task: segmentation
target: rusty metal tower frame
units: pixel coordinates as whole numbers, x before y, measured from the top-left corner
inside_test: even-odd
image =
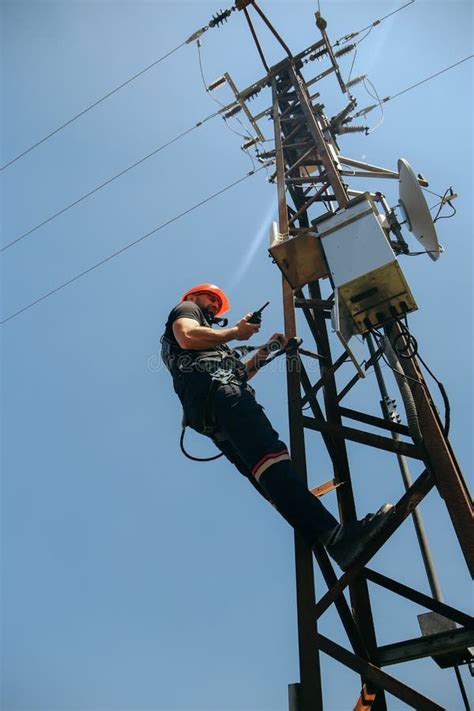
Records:
[[[418,515],[416,507],[432,489],[436,489],[445,503],[471,576],[474,570],[473,507],[468,490],[416,357],[403,358],[403,370],[415,403],[422,441],[413,443],[408,425],[403,423],[386,393],[377,362],[380,354],[370,340],[371,355],[364,368],[375,367],[382,396],[382,416],[345,408],[342,400],[359,381],[358,373],[339,391],[335,375],[349,356],[345,350],[334,359],[327,324],[333,304],[332,298],[323,298],[317,264],[319,259],[310,208],[323,204],[328,214],[346,208],[358,191],[349,190],[346,175],[354,174],[377,178],[398,178],[398,173],[343,157],[339,151],[335,135],[350,131],[345,120],[356,105],[339,71],[338,56],[348,49],[336,52],[328,39],[325,20],[316,12],[316,23],[322,38],[295,57],[256,3],[251,0],[237,0],[236,8],[243,11],[267,74],[240,93],[228,75],[224,75],[235,96],[235,102],[221,109],[225,117],[243,110],[260,140],[262,136],[258,122],[264,117],[273,119],[275,149],[262,155],[275,161],[274,179],[278,191],[279,245],[272,255],[282,270],[285,331],[288,337],[297,336],[296,313],[301,312],[315,341],[320,378],[313,384],[298,353],[287,356],[287,381],[291,453],[297,469],[307,484],[305,430],[320,432],[333,465],[334,479],[312,490],[318,496],[336,488],[340,519],[344,524],[356,520],[356,510],[346,442],[355,442],[394,453],[400,462],[408,457],[423,462],[425,469],[415,482],[405,479],[406,492],[398,502],[390,524],[351,569],[338,579],[323,546],[314,552],[329,590],[316,601],[312,551],[295,534],[297,606],[300,672],[300,682],[290,686],[290,711],[322,711],[323,703],[319,653],[323,652],[361,675],[361,692],[353,709],[387,710],[386,691],[415,709],[439,710],[443,707],[384,671],[385,665],[431,656],[442,666],[454,666],[460,682],[458,664],[473,662],[468,647],[474,643],[474,621],[470,616],[442,602],[437,585],[430,577],[431,597],[366,567],[368,562],[409,515]],[[450,621],[451,629],[382,647],[378,647],[368,587],[368,580],[420,605]],[[335,76],[343,93],[349,98],[346,109],[329,120],[310,87],[330,74]],[[247,7],[255,9],[288,54],[278,65],[268,67]],[[347,650],[317,632],[319,617],[334,604],[352,648]],[[299,260],[298,250],[309,235],[312,252],[303,252],[302,259],[316,262],[312,277],[295,286],[288,279],[288,262]],[[246,102],[264,88],[271,88],[273,102],[270,108],[253,116]],[[330,66],[308,82],[301,71],[304,63],[325,56]],[[385,324],[385,333],[391,341],[404,334],[396,317]],[[383,435],[343,424],[343,418],[378,428]],[[377,192],[374,197],[389,215],[383,196]],[[310,407],[312,416],[305,415],[303,408]],[[321,395],[325,406],[321,406],[316,395]],[[343,594],[347,587],[350,605]]]

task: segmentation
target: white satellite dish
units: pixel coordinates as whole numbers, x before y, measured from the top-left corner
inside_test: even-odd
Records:
[[[398,159],[399,183],[399,199],[400,205],[405,215],[409,229],[417,240],[421,243],[431,259],[435,261],[439,259],[439,256],[442,250],[438,240],[435,228],[428,205],[420,186],[418,180],[408,162],[404,159]]]

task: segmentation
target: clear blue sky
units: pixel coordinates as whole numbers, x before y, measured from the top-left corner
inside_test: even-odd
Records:
[[[287,684],[298,680],[292,531],[226,461],[197,465],[183,458],[178,447],[180,411],[167,373],[158,365],[159,339],[167,313],[187,286],[210,279],[229,291],[232,320],[270,300],[263,329],[266,336],[283,326],[279,274],[266,255],[267,231],[275,210],[275,189],[261,172],[2,326],[2,470],[2,709],[9,711],[286,711]],[[410,321],[423,356],[449,392],[452,409],[451,439],[467,477],[472,470],[472,60],[385,105],[385,121],[372,135],[340,137],[342,153],[393,169],[404,156],[438,194],[451,185],[459,194],[456,218],[437,223],[445,253],[436,264],[424,256],[400,261],[420,308]],[[187,38],[223,6],[211,2],[27,1],[2,2],[2,164]],[[248,172],[252,164],[240,150],[241,139],[216,118],[3,253],[3,318]],[[203,90],[195,45],[188,45],[3,171],[3,245],[215,110],[215,104]],[[469,2],[416,2],[378,27],[361,43],[353,74],[367,73],[382,96],[391,95],[472,53],[472,9]],[[203,35],[202,58],[208,82],[228,70],[240,88],[263,74],[242,14],[235,11],[227,24]],[[422,506],[446,602],[466,610],[470,604],[470,580],[439,494],[432,492]],[[395,457],[354,445],[349,447],[359,514],[400,497],[402,486]],[[410,520],[373,561],[374,568],[428,592]],[[319,39],[314,23],[315,1],[260,2],[294,52]],[[425,660],[387,670],[452,710],[462,708],[453,673]],[[419,635],[416,615],[423,609],[375,589],[373,604],[380,644]],[[397,8],[396,2],[320,2],[333,40]],[[348,711],[358,695],[359,677],[322,656],[325,695],[329,711]],[[287,436],[285,375],[282,370],[267,371],[255,381],[259,398],[283,438]],[[319,435],[307,435],[310,479],[313,486],[332,477]],[[347,400],[350,405],[378,413],[378,396],[373,375]],[[329,115],[343,107],[334,79],[321,85]],[[321,620],[320,631],[345,645],[339,620],[329,611]],[[187,446],[199,455],[212,454],[211,445],[190,433]],[[260,34],[271,64],[282,55],[265,29]],[[396,204],[396,182],[380,186]],[[360,87],[359,107],[374,102]],[[345,364],[341,383],[352,377],[352,366]],[[390,710],[408,708],[390,697]],[[366,117],[372,126],[379,120],[376,110]],[[351,59],[341,61],[347,77]],[[317,591],[325,589],[317,571]],[[431,389],[442,411],[435,383]]]

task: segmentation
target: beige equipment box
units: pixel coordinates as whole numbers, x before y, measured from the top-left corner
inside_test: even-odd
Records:
[[[369,328],[382,325],[385,321],[402,316],[417,309],[417,305],[406,281],[384,229],[376,206],[369,193],[365,193],[349,203],[346,208],[328,216],[314,220],[313,225],[321,241],[322,248],[328,267],[332,283],[345,311],[350,315],[359,333],[365,333]]]

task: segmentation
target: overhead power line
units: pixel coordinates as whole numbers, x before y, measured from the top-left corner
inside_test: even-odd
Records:
[[[132,82],[156,66],[185,45],[197,39],[204,33],[211,28],[218,27],[229,18],[231,14],[236,8],[235,6],[227,10],[220,11],[212,17],[208,24],[195,32],[187,39],[161,57],[156,60],[107,93],[51,132],[0,167],[0,170],[4,170],[12,165],[66,127],[113,95]]]
[[[364,108],[353,115],[352,119],[364,116],[378,106],[382,109],[383,104],[388,102],[408,92],[433,79],[450,70],[474,57],[474,53],[463,59],[431,75],[400,91],[393,95],[385,96],[384,98],[380,99],[378,95],[373,97],[378,101],[378,103]]]
[[[374,21],[367,26],[351,33],[345,35],[337,40],[334,44],[334,46],[339,46],[340,44],[348,42],[367,30],[371,31],[373,27],[374,27],[380,24],[385,20],[400,11],[409,6],[415,2],[415,0],[408,0],[410,1],[384,16]]]
[[[74,282],[108,262],[169,225],[232,188],[264,169],[263,164],[261,167],[251,171],[240,178],[204,199],[170,219],[166,221],[144,235],[111,254],[85,270],[76,275],[62,284],[43,295],[27,305],[0,321],[0,325],[2,325],[18,316],[49,297],[70,285]]]
[[[463,59],[449,66],[410,86],[394,95],[385,97],[382,101],[382,103],[392,100],[421,85],[442,74],[453,68],[474,57],[474,54],[471,54]]]
[[[39,223],[4,246],[0,248],[0,253],[4,252],[17,243],[70,209],[97,192],[159,152],[188,134],[208,121],[221,113],[221,111],[217,111],[203,119],[146,155],[126,168],[97,186],[74,201]],[[383,104],[423,84],[466,61],[474,56],[473,54],[467,57],[397,93],[392,96],[388,96],[383,99],[376,97],[378,104],[372,107],[368,107],[355,114],[354,118],[368,113],[367,108],[371,109],[378,105],[383,112]],[[225,105],[216,100],[221,106]],[[234,133],[232,128],[228,126]],[[369,132],[373,132],[374,128]]]
[[[2,170],[6,169],[27,154],[72,123],[129,84],[164,60],[186,44],[186,41],[182,43],[146,67],[141,70],[121,84],[110,91],[51,132],[12,159],[0,168]]]
[[[215,112],[165,143],[105,181],[100,184],[74,201],[47,218],[8,243],[0,249],[0,253],[5,251],[37,230],[100,190],[142,163],[185,136],[219,114],[219,112]]]

